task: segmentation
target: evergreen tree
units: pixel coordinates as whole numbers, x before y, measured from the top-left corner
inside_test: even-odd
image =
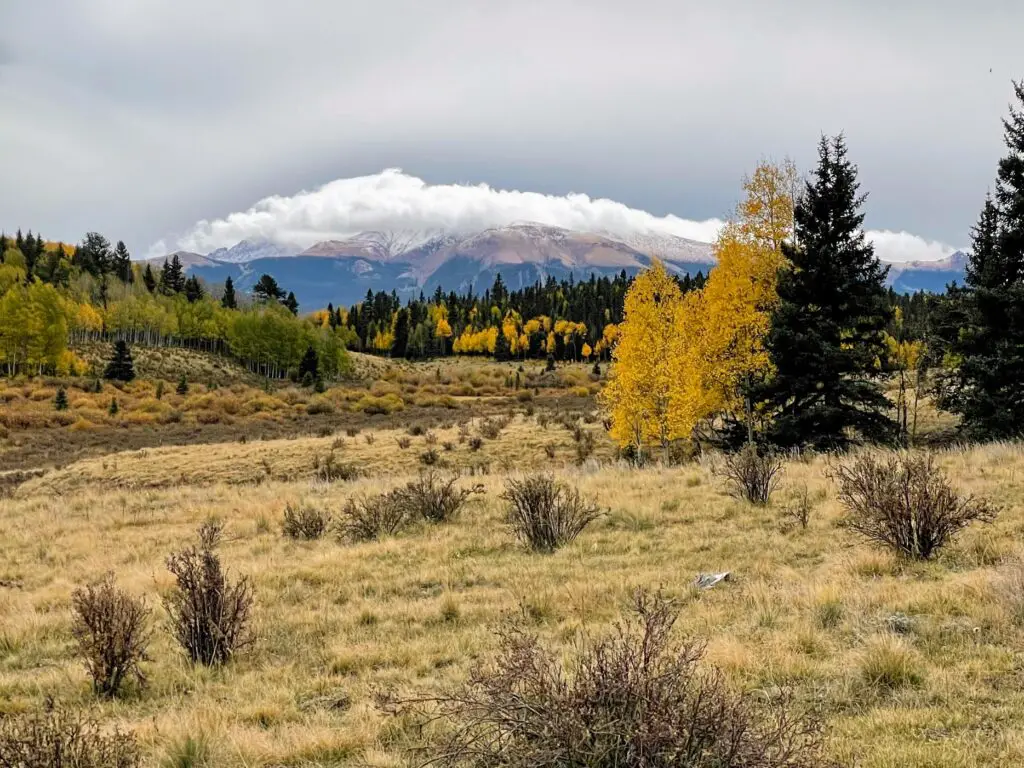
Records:
[[[186,280],[184,286],[184,295],[189,303],[194,303],[202,299],[204,295],[204,290],[197,277],[193,275]]]
[[[148,292],[152,294],[155,290],[157,285],[156,279],[153,273],[151,265],[147,263],[142,277],[143,283]]]
[[[157,381],[155,389],[155,397],[157,400],[161,400],[163,396],[165,387],[164,381],[165,380],[161,379]]]
[[[767,346],[776,369],[774,379],[761,390],[772,421],[767,430],[768,440],[783,447],[807,446],[817,449],[840,449],[856,439],[886,440],[894,434],[894,424],[886,413],[892,407],[880,388],[878,362],[885,354],[882,332],[887,324],[888,309],[884,282],[886,273],[863,234],[863,196],[858,194],[857,168],[848,159],[844,137],[822,138],[819,147],[819,163],[795,209],[796,246],[787,242],[783,247],[790,264],[780,272],[778,284],[779,303],[772,316]]]
[[[391,350],[391,354],[392,358],[405,358],[407,353],[410,331],[409,321],[410,319],[408,309],[402,308],[397,313],[394,330],[394,335]]]
[[[1004,140],[1009,153],[999,161],[995,200],[987,197],[972,235],[972,249],[964,290],[951,290],[930,321],[944,347],[945,357],[958,365],[943,377],[939,394],[939,406],[960,415],[962,427],[968,435],[978,438],[1018,438],[1024,431],[1024,81],[1013,84],[1019,107],[1011,107],[1009,118],[1004,121]]]
[[[319,375],[319,357],[316,350],[312,345],[308,345],[305,353],[300,363],[298,371],[299,379],[305,381],[307,375],[311,381],[315,381]]]
[[[233,282],[230,276],[228,276],[225,281],[224,290],[221,302],[222,307],[226,309],[237,309],[237,301]]]
[[[509,341],[502,328],[498,326],[495,342],[494,357],[496,361],[502,362],[510,359],[511,355],[511,349]]]
[[[61,385],[56,394],[54,400],[54,406],[57,411],[63,411],[68,409],[68,398],[66,388]]]
[[[115,344],[113,354],[104,372],[104,378],[114,380],[127,382],[132,381],[135,377],[133,362],[130,351],[127,344],[122,340],[118,340]]]
[[[114,250],[112,258],[112,262],[114,274],[124,283],[129,284],[133,282],[134,278],[132,267],[130,254],[123,241],[118,241]]]
[[[111,249],[109,240],[99,233],[89,231],[83,241],[77,248],[75,254],[75,266],[97,277],[111,271],[113,255]]]
[[[109,416],[116,416],[119,412],[119,405],[115,396],[111,401],[108,410]]]
[[[285,298],[285,294],[275,279],[270,274],[263,274],[252,290],[253,296],[259,301],[280,301]]]
[[[298,315],[299,304],[293,292],[289,292],[282,304],[294,315]]]
[[[183,266],[177,253],[172,255],[168,271],[168,278],[167,282],[170,292],[177,294],[184,290],[186,280]]]
[[[182,374],[180,378],[176,387],[176,393],[180,396],[184,396],[188,394],[189,389],[189,385],[185,374]]]

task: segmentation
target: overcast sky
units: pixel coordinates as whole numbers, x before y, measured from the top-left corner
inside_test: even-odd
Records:
[[[844,130],[866,192],[869,229],[903,231],[950,247],[965,245],[1002,150],[1000,122],[1011,96],[1010,78],[1024,77],[1024,3],[1006,0],[852,1],[524,0],[215,0],[0,0],[0,226],[38,229],[50,238],[77,242],[86,230],[100,230],[141,256],[161,241],[170,246],[196,241],[197,233],[276,194],[305,222],[338,221],[322,207],[341,203],[334,194],[295,195],[340,180],[401,168],[426,189],[464,183],[561,197],[574,191],[652,213],[700,221],[724,216],[736,202],[741,177],[763,157],[791,156],[805,172],[811,167],[818,135]],[[943,247],[899,247],[901,255],[938,255]]]

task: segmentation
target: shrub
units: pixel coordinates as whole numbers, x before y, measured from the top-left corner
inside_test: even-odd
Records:
[[[543,474],[518,478],[508,478],[501,498],[508,503],[507,519],[517,537],[535,551],[550,552],[574,540],[585,527],[602,514],[598,506],[584,499],[576,489],[555,480],[552,476]]]
[[[782,460],[771,452],[760,452],[754,445],[748,445],[736,453],[726,455],[722,471],[733,496],[756,505],[766,505],[778,484],[782,470]]]
[[[318,397],[307,404],[306,411],[308,415],[319,415],[332,414],[334,411],[334,406],[329,400],[323,397]]]
[[[180,396],[184,396],[188,394],[189,390],[189,384],[185,375],[182,374],[177,384],[176,389],[176,393]]]
[[[418,518],[435,523],[447,522],[455,518],[465,503],[473,495],[485,492],[482,485],[477,485],[470,489],[457,488],[458,475],[443,477],[431,471],[427,471],[415,480],[389,494],[393,503],[404,510],[407,519]]]
[[[428,744],[429,763],[453,768],[577,766],[604,768],[807,768],[824,765],[822,731],[818,720],[792,710],[788,693],[769,698],[755,693],[733,692],[722,673],[703,664],[704,644],[674,639],[672,631],[676,615],[664,598],[636,595],[631,620],[618,623],[614,631],[592,643],[580,646],[566,669],[562,654],[541,644],[537,637],[516,626],[500,630],[497,657],[473,668],[465,685],[436,697],[387,702],[397,714],[430,717],[445,725]]]
[[[335,449],[333,448],[321,459],[318,455],[314,460],[314,471],[317,478],[325,482],[344,481],[350,481],[356,479],[360,474],[358,468],[352,464],[337,461],[335,457]]]
[[[595,449],[595,439],[590,432],[582,432],[580,438],[575,442],[576,456],[577,464],[584,464],[592,455]]]
[[[411,445],[411,440],[407,437],[403,436],[395,439],[399,448],[403,450],[408,449]]]
[[[407,428],[407,433],[411,436],[415,437],[424,435],[425,431],[423,426],[419,425],[414,425]]]
[[[501,432],[509,423],[507,419],[495,419],[487,418],[480,422],[478,429],[481,436],[489,440],[497,439]]]
[[[134,736],[115,729],[111,731],[101,728],[98,722],[86,715],[56,709],[47,712],[0,717],[0,766],[15,768],[135,768],[142,765],[141,754]]]
[[[478,451],[482,448],[483,442],[482,438],[478,436],[474,436],[469,438],[468,445],[471,451]]]
[[[935,465],[931,454],[899,453],[884,459],[865,453],[831,471],[839,486],[839,498],[848,511],[846,525],[870,541],[882,544],[908,558],[929,559],[959,532],[974,521],[992,522],[997,510],[986,501],[958,495],[952,488],[944,473]]]
[[[394,393],[390,393],[382,396],[370,395],[364,395],[355,405],[355,410],[360,410],[369,415],[380,414],[389,414],[404,409],[404,403],[400,396]]]
[[[809,491],[805,484],[798,493],[794,501],[787,505],[783,511],[784,528],[797,528],[806,529],[809,524],[814,505]]]
[[[116,587],[112,573],[100,581],[75,590],[72,596],[72,607],[74,614],[72,632],[93,682],[94,691],[101,696],[115,697],[126,678],[134,677],[141,686],[146,680],[139,665],[146,657],[146,650],[151,634],[147,627],[150,612],[143,598],[135,598]]]
[[[321,538],[329,528],[331,514],[318,507],[306,505],[292,506],[289,502],[286,506],[282,526],[283,533],[290,538],[300,540],[316,540]]]
[[[363,436],[367,445],[373,445],[375,441],[375,436],[371,433],[367,433]]]
[[[234,583],[229,580],[216,553],[222,530],[220,524],[209,521],[199,528],[200,544],[173,554],[167,560],[168,570],[176,577],[177,587],[163,602],[170,617],[175,637],[192,661],[208,665],[222,664],[254,640],[249,628],[253,601],[253,592],[250,581],[244,577]]]
[[[371,541],[396,533],[409,522],[407,511],[402,505],[397,503],[391,494],[380,494],[373,496],[362,496],[348,501],[340,514],[335,526],[335,530],[339,538],[354,542]]]
[[[436,449],[431,448],[420,454],[419,461],[426,466],[434,466],[439,462],[440,456]]]

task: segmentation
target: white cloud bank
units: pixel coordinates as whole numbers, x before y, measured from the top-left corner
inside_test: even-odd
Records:
[[[436,231],[469,232],[521,222],[531,222],[583,231],[612,233],[621,236],[641,234],[668,234],[703,242],[712,242],[723,223],[719,220],[692,221],[672,215],[660,217],[608,199],[593,199],[584,194],[552,195],[530,192],[492,189],[489,185],[431,184],[397,169],[388,169],[378,174],[333,181],[317,189],[290,196],[272,196],[259,201],[249,209],[212,221],[201,221],[175,243],[178,249],[203,253],[233,245],[242,240],[266,240],[301,250],[319,241],[345,238],[367,231]],[[888,261],[936,260],[950,255],[956,248],[902,232],[876,231],[867,233],[881,259]],[[163,256],[169,249],[163,240],[150,248],[149,256]]]

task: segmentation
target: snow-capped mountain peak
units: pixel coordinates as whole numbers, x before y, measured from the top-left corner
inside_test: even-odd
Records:
[[[244,240],[229,248],[220,248],[208,254],[207,258],[220,262],[233,263],[242,263],[265,258],[275,258],[295,255],[298,250],[279,245],[272,241],[264,239],[262,240]]]

